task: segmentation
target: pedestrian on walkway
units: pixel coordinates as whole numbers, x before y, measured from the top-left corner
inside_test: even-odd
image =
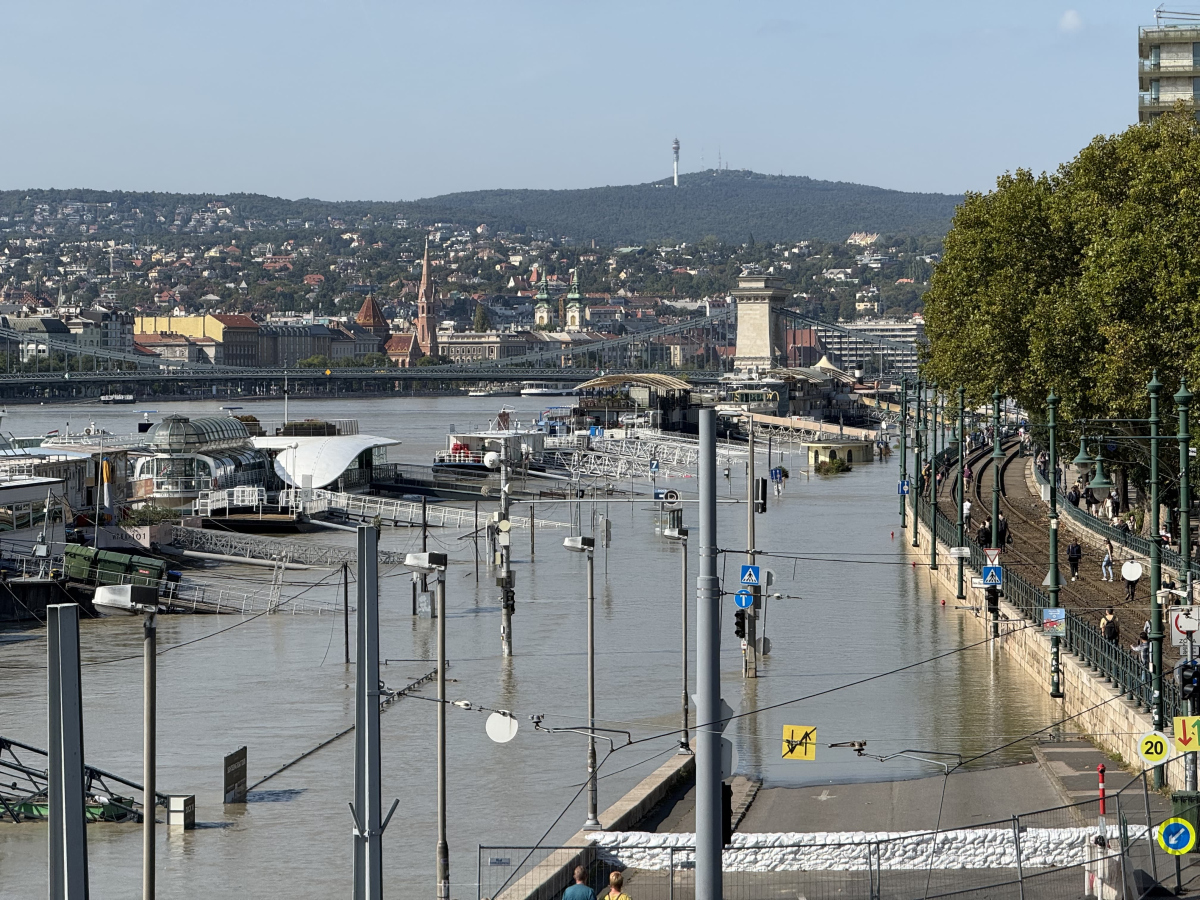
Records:
[[[587,870],[581,865],[574,868],[574,877],[575,883],[567,888],[562,896],[562,900],[596,900],[595,892],[586,884]]]
[[[1067,501],[1074,507],[1077,508],[1080,500],[1080,494],[1076,487],[1072,486],[1066,496]]]
[[[970,466],[966,465],[964,469],[964,476],[965,484],[968,489],[971,487],[973,479],[973,472]]]
[[[1085,488],[1084,495],[1084,499],[1087,506],[1088,513],[1093,516],[1096,516],[1097,512],[1097,500],[1090,486]]]
[[[972,505],[969,499],[964,499],[962,506],[962,514],[964,525],[964,529],[969,532],[970,528],[970,520]]]
[[[985,520],[980,526],[976,536],[977,543],[982,548],[990,547],[991,533],[990,520]]]
[[[1100,621],[1099,625],[1099,629],[1103,638],[1108,641],[1114,643],[1118,643],[1120,635],[1119,630],[1119,623],[1116,618],[1112,607],[1108,607],[1105,614]],[[568,898],[564,897],[564,900],[574,900],[574,898]]]
[[[1003,513],[1000,513],[998,519],[997,537],[1000,548],[1005,550],[1010,540],[1009,528],[1008,523]]]
[[[1139,582],[1142,568],[1139,564],[1132,560],[1127,560],[1122,567],[1123,579],[1126,585],[1126,602],[1134,602],[1136,587]],[[1137,577],[1131,579],[1129,576],[1136,573]]]
[[[1113,518],[1113,505],[1111,496],[1106,496],[1103,503],[1104,518],[1110,522]]]
[[[1082,556],[1082,548],[1077,538],[1072,538],[1072,541],[1067,550],[1067,557],[1071,573],[1071,582],[1077,581],[1079,567]]]
[[[1113,553],[1113,546],[1110,539],[1105,539],[1106,548],[1102,563],[1102,581],[1113,582],[1113,571],[1112,567]]]
[[[610,874],[609,878],[610,888],[605,900],[632,900],[629,896],[623,892],[623,876],[621,872],[613,870]]]

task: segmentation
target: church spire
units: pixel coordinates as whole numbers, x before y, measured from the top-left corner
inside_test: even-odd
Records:
[[[583,299],[580,293],[579,278],[579,270],[577,266],[572,272],[572,277],[569,291],[567,295],[567,300],[573,300],[577,301]]]
[[[422,274],[418,296],[418,300],[433,300],[432,292],[433,288],[430,276],[429,247],[429,242],[427,237],[425,244],[422,268]]]

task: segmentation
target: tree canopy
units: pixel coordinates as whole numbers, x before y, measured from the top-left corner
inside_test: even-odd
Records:
[[[944,254],[925,297],[925,317],[930,346],[924,372],[940,385],[964,385],[974,401],[989,397],[995,385],[1033,411],[1042,410],[1051,387],[1061,396],[1064,417],[1143,417],[1147,411],[1145,387],[1155,369],[1168,398],[1185,374],[1193,387],[1200,383],[1200,126],[1190,114],[1176,111],[1117,135],[1098,137],[1055,173],[1036,176],[1024,170],[1003,175],[992,192],[966,194],[944,243]]]

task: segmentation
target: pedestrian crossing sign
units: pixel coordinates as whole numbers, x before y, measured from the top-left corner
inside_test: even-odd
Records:
[[[741,565],[741,572],[740,583],[743,585],[750,585],[757,586],[761,584],[760,579],[760,567],[756,565],[747,565]]]
[[[783,732],[782,755],[783,759],[814,761],[816,753],[816,727],[784,725]]]
[[[985,586],[1000,586],[1002,583],[1002,568],[997,565],[983,566],[983,582]]]

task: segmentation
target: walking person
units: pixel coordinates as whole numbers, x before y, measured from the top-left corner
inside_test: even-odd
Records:
[[[596,900],[595,892],[586,884],[587,870],[581,865],[574,868],[574,879],[575,883],[567,888],[562,896],[562,900]]]
[[[1003,513],[1000,513],[998,519],[997,538],[1002,551],[1006,549],[1010,539],[1008,522]]]
[[[1140,580],[1142,569],[1141,565],[1132,559],[1127,559],[1122,566],[1122,573],[1126,586],[1126,602],[1133,602],[1135,598],[1136,587]]]
[[[1105,614],[1101,619],[1099,625],[1099,629],[1103,638],[1108,641],[1114,643],[1119,642],[1120,634],[1119,625],[1112,607],[1108,607]],[[569,900],[565,896],[563,900]]]
[[[971,525],[970,521],[972,505],[969,499],[964,499],[962,506],[962,514],[964,525],[964,530],[969,533]]]
[[[1110,539],[1106,538],[1105,541],[1106,547],[1104,556],[1102,562],[1102,581],[1113,582],[1113,570],[1112,566],[1113,554],[1113,546]]]
[[[1072,582],[1076,581],[1078,577],[1078,572],[1082,556],[1082,548],[1077,538],[1072,538],[1072,541],[1067,550],[1067,557],[1070,568]]]
[[[1084,500],[1086,504],[1088,512],[1091,516],[1096,516],[1097,512],[1097,501],[1094,493],[1090,487],[1085,487],[1084,496]]]
[[[973,479],[973,472],[970,466],[968,464],[964,469],[964,478],[967,489],[970,489]]]
[[[610,889],[604,900],[631,900],[630,896],[623,892],[623,876],[621,872],[613,870],[610,874],[609,879]]]

